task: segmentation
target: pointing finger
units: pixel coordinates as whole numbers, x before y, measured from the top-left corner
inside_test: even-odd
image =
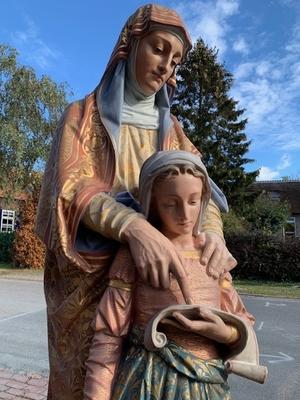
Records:
[[[183,296],[186,303],[188,304],[192,304],[193,302],[192,296],[188,282],[187,275],[182,263],[179,257],[178,256],[178,260],[173,263],[172,266],[171,271],[177,280],[181,290]]]

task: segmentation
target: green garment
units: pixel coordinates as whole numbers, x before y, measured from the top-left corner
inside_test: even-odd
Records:
[[[163,349],[157,352],[148,352],[143,346],[143,331],[134,327],[124,348],[125,353],[122,357],[115,380],[115,383],[111,400],[227,400],[232,400],[227,382],[227,374],[222,360],[213,359],[211,360],[203,360],[195,356],[181,347],[170,341]]]

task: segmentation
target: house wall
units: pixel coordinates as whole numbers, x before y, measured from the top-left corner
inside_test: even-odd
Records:
[[[294,217],[295,215],[296,223],[296,237],[299,237],[300,239],[300,214],[295,214]]]

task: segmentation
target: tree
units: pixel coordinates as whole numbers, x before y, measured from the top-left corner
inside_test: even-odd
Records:
[[[20,208],[20,227],[15,232],[15,237],[13,245],[13,259],[14,263],[17,267],[38,269],[43,268],[45,257],[45,247],[41,240],[34,233],[35,220],[41,184],[41,174],[37,173],[33,173],[31,177],[31,183],[27,191],[27,198]]]
[[[238,102],[231,98],[229,92],[232,86],[233,80],[232,74],[226,70],[224,66],[217,61],[217,50],[208,48],[202,40],[198,40],[188,55],[186,60],[179,68],[177,73],[178,83],[177,91],[172,106],[172,111],[182,123],[187,135],[203,155],[203,160],[211,177],[222,189],[226,195],[230,205],[236,208],[242,205],[247,197],[254,195],[247,192],[247,188],[255,179],[259,171],[245,172],[244,164],[254,161],[245,157],[250,144],[244,132],[247,120],[242,118],[244,110],[238,108]]]
[[[8,192],[14,192],[19,189],[24,189],[30,182],[33,170],[42,169],[50,147],[52,135],[55,130],[63,110],[67,103],[66,84],[57,84],[47,76],[38,77],[33,69],[18,63],[16,49],[0,44],[0,167],[1,173],[0,188]]]
[[[249,229],[252,231],[259,231],[265,234],[270,235],[280,233],[286,224],[288,218],[290,214],[289,206],[287,202],[281,202],[275,201],[265,195],[261,194],[252,204],[247,205],[244,209],[243,215],[245,220],[248,224]]]

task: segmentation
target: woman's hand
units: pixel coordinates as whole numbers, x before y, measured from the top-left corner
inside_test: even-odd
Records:
[[[230,252],[228,250],[224,242],[221,237],[217,234],[212,232],[202,232],[197,236],[196,240],[196,244],[199,248],[203,249],[203,253],[201,259],[201,264],[206,265],[207,267],[207,274],[217,279],[223,274],[231,270],[236,266],[237,262]]]
[[[122,237],[129,245],[131,253],[140,276],[146,282],[156,288],[169,288],[170,284],[170,272],[174,275],[177,280],[182,292],[184,298],[187,303],[192,303],[192,298],[188,284],[186,272],[183,263],[174,246],[168,239],[149,223],[145,220],[141,218],[137,218],[124,229]]]
[[[180,323],[185,330],[191,331],[206,337],[220,343],[230,343],[232,335],[232,331],[231,327],[225,324],[221,318],[213,313],[208,308],[200,306],[197,311],[200,319],[195,319],[191,320],[179,312],[175,312],[172,316]]]

